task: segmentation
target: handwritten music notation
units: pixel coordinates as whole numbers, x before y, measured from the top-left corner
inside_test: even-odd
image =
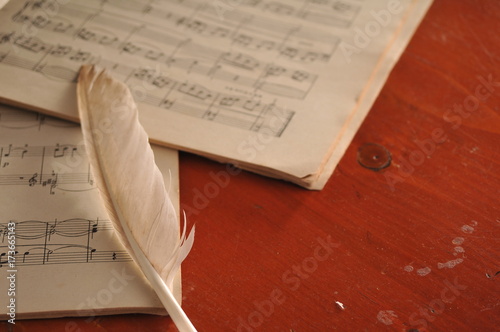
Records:
[[[15,222],[16,251],[15,256],[16,266],[58,264],[116,262],[130,262],[130,258],[116,240],[111,222],[102,218],[90,219],[86,218],[54,219],[50,221],[43,221],[43,216],[63,213],[71,215],[86,213],[98,216],[106,215],[97,200],[94,182],[83,144],[81,130],[78,125],[62,120],[6,106],[0,106],[0,190],[0,202],[6,207],[3,212],[4,223],[0,223],[0,268],[9,261],[7,245],[8,221]],[[19,221],[12,220],[24,214],[23,210],[27,210],[29,214],[38,217]],[[44,195],[45,187],[49,189],[51,196]],[[68,143],[53,143],[60,139],[65,139]],[[18,203],[7,207],[15,199]],[[77,207],[81,204],[85,204],[83,210]],[[54,195],[59,190],[62,195]]]
[[[294,16],[305,21],[343,28],[349,27],[358,13],[360,9],[359,1],[337,0],[294,0],[282,1],[248,0],[240,0],[236,3],[213,3],[211,7],[215,13],[225,17],[229,14],[239,17],[236,13],[231,13],[237,5],[248,9],[252,9],[256,12],[268,13],[280,17],[289,17]],[[107,1],[110,6],[119,7],[123,9],[136,11],[146,14],[164,18],[170,17],[169,12],[163,11],[154,4],[146,4],[139,1],[131,1],[124,3],[118,0]],[[190,0],[177,1],[177,5],[189,9],[196,9],[200,7],[200,1]],[[205,29],[205,25],[198,23],[192,27],[201,30]]]
[[[278,110],[276,104],[260,102],[259,98],[217,92],[202,85],[185,81],[178,81],[168,77],[156,69],[136,68],[102,59],[93,62],[111,70],[124,79],[138,101],[159,107],[163,109],[248,130],[262,132],[280,137],[295,113],[294,111],[282,108]],[[250,67],[250,58],[241,54],[223,53],[215,67],[209,68],[199,64],[196,71],[205,73],[213,78],[252,86],[257,89],[280,95],[286,95],[302,98],[311,87],[317,76],[298,70],[291,70],[277,65],[268,65],[258,78],[252,78],[242,74],[230,73],[221,69],[223,63],[240,68],[244,71]],[[68,54],[65,58],[76,62],[70,67],[61,67],[60,59],[63,55],[50,51],[57,47],[46,43],[37,38],[20,36],[15,33],[10,33],[8,38],[0,32],[0,42],[11,39],[15,45],[23,45],[24,49],[20,52],[0,53],[0,62],[14,66],[39,72],[50,78],[75,82],[81,63],[86,62],[74,54],[83,54],[81,50],[72,52],[70,46],[64,47]],[[170,63],[183,68],[193,66],[180,59],[171,59]],[[30,52],[39,53],[38,49],[45,50],[39,56],[43,61],[21,55]],[[295,84],[284,85],[279,82],[281,77],[288,77]],[[89,52],[85,58],[92,59]],[[42,42],[45,46],[39,47]]]
[[[108,216],[98,190],[88,190],[94,188],[92,175],[89,171],[88,160],[83,147],[83,137],[80,126],[75,124],[0,104],[0,204],[2,211],[0,222],[0,270],[5,272],[14,269],[18,272],[18,283],[24,291],[17,295],[25,305],[15,315],[52,311],[78,312],[90,294],[96,294],[105,287],[115,272],[134,276],[127,285],[129,292],[115,293],[118,309],[114,304],[105,306],[107,312],[121,312],[123,307],[140,308],[158,308],[162,305],[151,301],[154,297],[147,283],[120,241]],[[154,148],[156,159],[162,161],[164,173],[171,167],[173,181],[177,181],[177,155],[171,151]],[[52,301],[40,303],[31,299],[45,297],[48,289],[56,289],[51,295]]]
[[[198,0],[167,2],[162,1],[149,3],[96,0],[59,5],[53,0],[29,1],[11,16],[13,30],[0,32],[0,63],[40,73],[49,79],[75,82],[81,63],[92,63],[111,70],[130,87],[137,101],[149,104],[163,110],[252,131],[261,132],[280,137],[294,118],[295,111],[284,104],[282,98],[304,100],[315,85],[322,68],[330,60],[341,39],[327,30],[300,24],[301,20],[330,24],[340,28],[348,26],[355,18],[360,7],[358,1],[294,1],[288,4],[272,1],[242,1],[235,7],[221,13],[217,7]],[[291,22],[282,20],[283,14],[298,18]],[[38,32],[33,34],[22,33],[30,29]],[[330,18],[319,19],[319,14]],[[57,10],[48,11],[57,5]]]
[[[56,189],[64,191],[83,191],[95,188],[94,181],[91,173],[89,164],[86,158],[83,146],[67,144],[57,144],[53,146],[31,146],[27,144],[20,146],[10,144],[6,146],[0,146],[0,186],[4,186],[19,185],[23,186],[36,187],[40,186],[49,188],[49,193],[53,195]]]
[[[120,247],[113,248],[108,245],[103,247],[101,241],[94,238],[109,236],[114,231],[110,221],[97,219],[93,220],[75,218],[73,219],[48,221],[30,220],[15,222],[16,236],[16,251],[14,257],[16,266],[31,265],[65,264],[94,263],[127,262],[132,261],[131,257]],[[7,223],[0,223],[0,268],[5,267],[8,261],[7,230]]]
[[[227,39],[228,43],[244,48],[271,51],[299,62],[326,61],[334,50],[338,37],[321,30],[302,25],[297,21],[288,22],[280,19],[281,15],[275,17],[263,16],[255,12],[239,10],[244,7],[252,7],[248,1],[240,1],[239,6],[222,12],[215,4],[211,5],[199,0],[148,4],[140,3],[123,5],[121,1],[106,1],[102,0],[73,3],[59,7],[55,15],[41,15],[45,11],[53,10],[55,0],[30,1],[12,17],[13,21],[24,24],[28,23],[39,29],[46,29],[59,33],[67,34],[79,39],[93,42],[112,47],[123,47],[123,50],[136,51],[135,43],[127,43],[132,31],[138,36],[146,37],[156,45],[159,40],[154,37],[163,37],[162,43],[173,46],[184,40],[182,36],[190,35],[221,39]],[[347,27],[353,22],[361,7],[355,0],[335,1],[309,1],[295,6],[263,1],[261,5],[263,11],[273,14],[284,14],[280,8],[291,7],[299,19],[309,19],[313,22],[342,27]],[[326,15],[329,9],[343,24],[337,24],[318,18]],[[310,52],[319,56],[313,59],[299,57]],[[163,31],[166,26],[181,34],[172,33],[167,34]],[[296,52],[291,56],[282,53],[293,48]],[[149,50],[151,59],[159,56],[153,50]],[[121,19],[116,10],[121,8],[123,15]],[[136,13],[142,13],[142,19],[137,19]],[[161,27],[151,21],[161,21]],[[217,52],[213,47],[208,49]]]

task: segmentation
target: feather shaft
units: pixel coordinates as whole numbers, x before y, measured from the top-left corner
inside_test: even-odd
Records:
[[[195,328],[173,295],[170,289],[154,268],[149,261],[144,255],[141,249],[137,247],[136,242],[132,241],[130,243],[138,264],[153,288],[178,329],[183,332],[196,332]],[[125,233],[127,237],[131,236],[129,229],[124,229]]]

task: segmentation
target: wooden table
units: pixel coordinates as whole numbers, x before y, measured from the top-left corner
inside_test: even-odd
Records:
[[[326,187],[322,192],[310,192],[290,184],[245,172],[230,175],[225,166],[190,154],[181,154],[181,201],[197,231],[195,246],[183,266],[183,307],[199,331],[427,331],[498,331],[500,267],[498,244],[500,221],[499,198],[500,66],[500,2],[496,0],[436,0],[431,8]],[[92,318],[16,321],[15,331],[177,331],[169,318],[141,315]],[[389,167],[377,172],[363,167],[357,161],[358,149],[367,143],[377,143],[388,149],[394,159]],[[0,328],[5,331],[13,327],[2,322]]]

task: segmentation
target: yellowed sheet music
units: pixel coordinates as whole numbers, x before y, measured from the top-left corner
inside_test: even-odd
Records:
[[[115,76],[128,84],[140,105],[141,121],[154,142],[202,154],[221,161],[229,161],[256,172],[292,181],[308,188],[319,189],[323,187],[372,104],[390,71],[432,1],[428,0],[295,0],[288,1],[256,0],[107,1],[98,0],[11,1],[0,13],[0,97],[6,101],[76,121],[75,82],[78,70],[83,63],[93,63],[110,69]]]
[[[90,316],[113,313],[165,313],[162,305],[136,265],[118,241],[96,189],[84,148],[80,127],[76,124],[38,114],[0,105],[0,204],[2,211],[0,222],[0,272],[4,281],[7,276],[14,276],[9,282],[0,282],[0,302],[4,309],[13,301],[15,318],[68,316]],[[157,163],[164,175],[174,206],[178,209],[178,166],[177,151],[158,147],[154,149]],[[11,319],[11,308],[0,312],[0,318]],[[180,278],[177,279],[175,293],[180,297]]]

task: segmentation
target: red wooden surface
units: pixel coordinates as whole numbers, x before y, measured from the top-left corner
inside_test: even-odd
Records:
[[[292,185],[245,172],[227,176],[226,166],[187,154],[181,154],[181,203],[189,214],[189,223],[196,223],[197,235],[194,248],[183,266],[183,307],[199,331],[491,331],[498,330],[500,268],[498,242],[500,215],[498,204],[499,189],[500,19],[500,2],[496,0],[436,0],[326,187],[322,192],[310,192]],[[124,315],[89,319],[79,318],[25,321],[17,321],[13,331],[176,331],[169,318],[140,315]],[[357,162],[357,149],[365,143],[379,143],[392,152],[393,163],[379,173],[362,167]],[[1,323],[2,331],[14,327]],[[219,174],[221,180],[214,180],[214,174]],[[485,87],[484,80],[494,81]],[[342,311],[336,300],[345,305]]]

